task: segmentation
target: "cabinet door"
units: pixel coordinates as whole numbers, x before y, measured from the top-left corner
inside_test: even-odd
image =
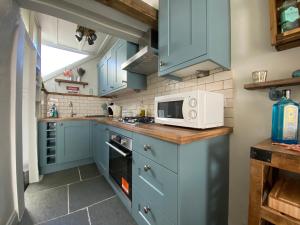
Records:
[[[107,77],[108,79],[107,68],[107,61],[106,61],[102,62],[102,63],[98,65],[98,73],[99,95],[101,95],[105,94],[108,90],[108,82]]]
[[[119,41],[116,46],[116,74],[117,72],[116,81],[116,86],[119,87],[126,86],[127,82],[127,71],[121,69],[122,64],[126,61],[127,61],[127,46],[126,42],[122,41]]]
[[[183,63],[207,53],[207,12],[206,10],[207,0],[188,0],[184,1],[180,0],[161,0],[159,9],[159,41],[160,71],[164,71],[165,70]]]
[[[108,86],[108,90],[110,91],[115,89],[116,79],[116,70],[115,53],[114,49],[115,48],[111,49],[110,53],[107,59],[107,66]]]
[[[98,124],[94,126],[94,139],[93,143],[94,147],[94,155],[95,161],[98,165],[102,171],[101,172],[106,176],[108,173],[109,158],[108,149],[107,145],[105,143],[108,139],[108,132],[105,125]]]
[[[93,155],[91,154],[90,129],[90,121],[68,121],[64,122],[60,122],[57,130],[57,134],[58,152],[63,162],[70,162],[89,158]]]

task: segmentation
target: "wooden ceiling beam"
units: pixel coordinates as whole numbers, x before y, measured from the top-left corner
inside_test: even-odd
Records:
[[[157,29],[158,27],[158,10],[149,5],[141,0],[94,0],[112,8],[127,15],[144,23],[150,25],[153,29]]]

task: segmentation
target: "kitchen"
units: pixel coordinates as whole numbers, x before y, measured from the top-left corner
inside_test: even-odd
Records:
[[[247,224],[248,218],[249,175],[250,147],[270,137],[271,119],[273,102],[268,99],[267,91],[249,91],[244,89],[244,84],[252,82],[251,73],[256,70],[269,69],[268,80],[287,78],[287,75],[298,69],[299,48],[278,52],[270,45],[269,3],[248,3],[241,8],[247,12],[241,15],[239,2],[231,1],[231,15],[223,8],[229,8],[229,3],[224,1],[225,6],[216,9],[222,21],[213,22],[211,7],[206,12],[199,2],[199,9],[204,10],[205,18],[209,18],[209,28],[195,48],[188,49],[184,52],[174,52],[182,58],[172,58],[172,63],[178,64],[169,66],[163,55],[164,51],[160,45],[156,68],[169,67],[155,72],[151,71],[151,67],[133,65],[134,72],[121,70],[120,73],[127,73],[127,80],[122,77],[119,82],[110,82],[110,75],[104,83],[102,73],[110,68],[118,76],[120,67],[124,63],[111,63],[110,59],[118,54],[118,45],[127,48],[126,61],[143,47],[129,35],[126,39],[131,42],[119,40],[107,44],[100,59],[94,59],[94,73],[89,73],[91,69],[85,67],[85,63],[79,65],[87,71],[81,82],[88,85],[64,84],[63,70],[60,77],[53,78],[49,86],[44,82],[42,111],[43,117],[53,116],[57,110],[59,118],[43,118],[39,123],[39,148],[45,155],[39,154],[39,166],[40,174],[47,174],[75,167],[85,177],[85,170],[91,170],[95,179],[102,179],[108,182],[113,192],[106,197],[116,199],[123,203],[116,208],[125,207],[122,212],[128,220],[133,218],[137,224]],[[113,175],[114,168],[111,153],[121,149],[122,155],[132,154],[132,161],[123,159],[126,173],[120,183],[119,174]],[[56,153],[47,155],[41,146],[53,145],[51,140],[55,140]],[[158,32],[162,29],[163,18],[164,1],[160,1]],[[175,42],[186,44],[185,36],[180,36],[184,29],[190,29],[184,26],[175,35]],[[86,209],[92,225],[99,212]],[[134,125],[128,124],[137,121],[128,117],[137,116],[147,116],[148,121],[143,120]],[[263,23],[254,20],[250,22],[248,16],[254,14],[263,18]],[[79,93],[67,93],[67,86],[79,87]],[[95,161],[100,171],[100,175],[94,168],[83,167]],[[246,26],[240,27],[234,18],[243,18]],[[297,87],[292,87],[292,99],[298,99]],[[250,27],[259,32],[259,41],[254,34],[249,33]],[[158,33],[160,44],[163,42],[165,32]],[[93,82],[86,82],[85,78],[93,76],[89,74],[95,74]],[[108,114],[115,114],[113,119],[98,117]],[[192,109],[195,103],[202,102],[202,108]],[[180,17],[174,16],[174,24],[180,24]],[[99,82],[100,86],[89,88],[89,84]],[[59,216],[57,223],[69,223]],[[146,76],[142,70],[149,68],[151,72]],[[114,102],[110,111],[104,106]],[[202,44],[207,34],[208,39],[206,47]],[[181,122],[179,118],[190,118],[190,121]],[[222,97],[224,101],[208,100],[214,97],[218,99]],[[183,56],[195,58],[195,53],[201,56],[193,60]],[[181,4],[182,11],[186,10],[186,3]],[[174,50],[175,45],[170,47],[168,55]],[[124,121],[118,121],[119,116],[126,117]],[[132,176],[126,179],[131,168]],[[71,181],[66,184],[69,188],[73,185]],[[100,84],[107,83],[107,90]],[[202,118],[196,121],[197,114]],[[146,54],[155,55],[155,51]],[[196,35],[203,35],[200,30]],[[36,10],[42,7],[35,5]],[[76,72],[77,65],[72,68]],[[118,37],[124,37],[122,32]],[[132,168],[127,166],[132,162]],[[156,124],[152,124],[154,118]]]

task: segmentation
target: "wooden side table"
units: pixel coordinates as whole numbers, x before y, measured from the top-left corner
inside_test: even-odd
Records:
[[[263,225],[271,223],[277,225],[300,225],[300,221],[292,217],[283,214],[267,206],[267,197],[278,177],[279,171],[282,170],[300,174],[300,152],[287,150],[281,146],[273,145],[272,144],[270,139],[269,139],[252,147],[251,146],[250,161],[250,185],[249,206],[248,225]],[[300,196],[300,189],[299,194]]]

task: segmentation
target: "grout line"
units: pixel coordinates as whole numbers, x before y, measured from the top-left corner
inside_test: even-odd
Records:
[[[68,211],[68,215],[70,212],[70,198],[69,189],[69,185],[67,185],[67,199]]]
[[[80,181],[82,181],[82,179],[79,167],[78,166],[79,178],[80,176]]]
[[[45,191],[47,191],[55,189],[61,188],[67,185],[71,185],[76,184],[82,182],[82,181],[76,181],[68,184],[64,184],[59,186],[46,189],[37,191],[36,192],[26,193],[29,194],[33,194]],[[104,175],[100,175],[90,178],[84,179],[83,181],[87,181],[95,179],[103,176]]]
[[[51,221],[53,221],[53,220],[61,218],[65,216],[70,215],[83,210],[93,206],[107,201],[116,197],[118,196],[116,195],[114,195],[110,197],[100,201],[92,204],[83,208],[79,209],[76,210],[72,212],[68,212],[68,214],[65,214],[51,219],[44,221],[40,222],[34,225],[37,225]]]
[[[91,221],[89,213],[88,207],[86,208],[88,217],[89,225],[91,225]]]

